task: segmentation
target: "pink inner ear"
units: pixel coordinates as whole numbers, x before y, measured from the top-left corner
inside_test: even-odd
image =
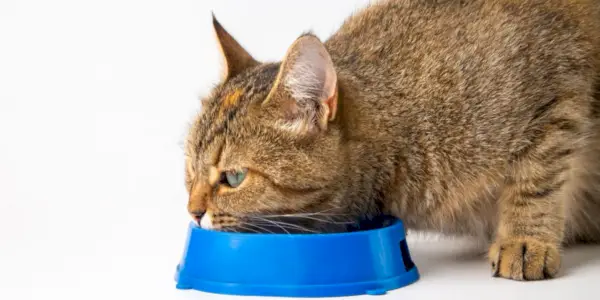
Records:
[[[285,84],[286,88],[294,99],[299,103],[307,101],[319,101],[327,110],[327,114],[324,121],[331,120],[335,117],[337,102],[337,77],[333,63],[324,45],[315,36],[307,36],[299,39],[292,47],[290,53],[295,53],[291,61],[286,61],[289,65],[288,73],[285,77]]]
[[[325,103],[329,110],[328,112],[327,119],[330,121],[334,120],[336,116],[337,110],[338,95],[337,94],[337,85],[335,85],[334,88],[332,96],[328,98],[325,102]]]

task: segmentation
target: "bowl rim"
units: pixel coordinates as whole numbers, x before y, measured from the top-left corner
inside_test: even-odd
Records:
[[[402,221],[398,218],[393,217],[391,223],[384,227],[374,228],[365,230],[361,230],[349,232],[321,233],[257,233],[235,232],[229,232],[206,229],[200,227],[196,222],[192,221],[190,223],[190,228],[194,231],[217,236],[223,236],[245,238],[251,237],[256,238],[267,238],[271,239],[276,238],[300,238],[304,239],[309,238],[328,238],[351,237],[370,235],[376,233],[378,234],[385,231],[389,231],[401,229],[404,235],[404,226]]]

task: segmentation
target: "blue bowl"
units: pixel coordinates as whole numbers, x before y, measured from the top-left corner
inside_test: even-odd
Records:
[[[418,280],[419,272],[411,259],[405,239],[405,230],[401,221],[395,219],[388,225],[381,228],[341,233],[313,234],[274,234],[234,233],[205,230],[190,222],[187,241],[182,259],[177,268],[175,277],[178,289],[192,289],[219,294],[290,297],[325,297],[367,294],[384,294],[388,291],[406,286]]]

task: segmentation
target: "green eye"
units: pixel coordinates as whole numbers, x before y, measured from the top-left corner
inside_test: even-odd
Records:
[[[222,176],[221,177],[221,183],[229,186],[233,188],[236,188],[241,185],[245,178],[247,173],[247,169],[241,169],[243,170],[238,170],[223,172]]]

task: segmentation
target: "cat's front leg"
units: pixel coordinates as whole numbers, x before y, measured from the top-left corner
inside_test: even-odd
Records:
[[[560,166],[543,166],[539,165],[527,170],[520,170],[520,178],[515,181],[509,180],[500,199],[500,221],[496,238],[489,251],[489,258],[494,276],[517,280],[536,280],[554,277],[560,269],[560,259],[559,248],[563,237],[564,223],[563,207],[561,197],[565,197],[562,191],[566,183],[558,170]],[[532,168],[551,169],[542,172]]]
[[[514,158],[499,201],[499,222],[495,239],[489,251],[489,258],[494,276],[517,280],[537,280],[555,277],[559,271],[561,262],[560,249],[564,234],[565,224],[565,204],[572,195],[572,185],[569,176],[573,156],[577,155],[578,142],[574,140],[578,135],[576,131],[578,125],[565,117],[554,123],[550,121],[546,124],[544,136],[536,140],[537,144],[531,146]]]

